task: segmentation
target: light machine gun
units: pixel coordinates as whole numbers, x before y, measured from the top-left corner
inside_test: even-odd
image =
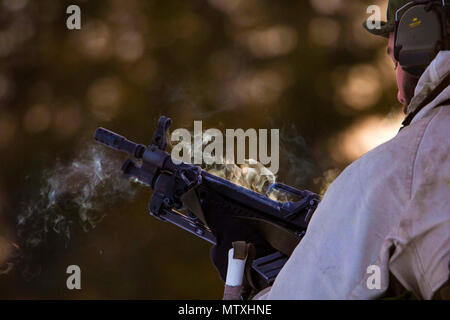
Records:
[[[149,146],[134,143],[117,134],[102,128],[96,130],[94,137],[96,141],[112,149],[124,152],[138,160],[139,164],[129,158],[121,167],[125,177],[136,180],[150,187],[154,191],[149,204],[150,214],[163,221],[167,221],[215,245],[219,242],[213,229],[207,225],[214,217],[217,208],[221,208],[225,213],[225,219],[243,222],[266,241],[269,251],[265,250],[263,255],[259,254],[257,249],[255,259],[253,260],[251,273],[261,289],[271,285],[290,255],[305,233],[309,221],[320,200],[319,196],[309,191],[302,191],[276,182],[267,189],[271,192],[276,190],[294,197],[297,201],[280,202],[272,200],[266,195],[261,194],[235,184],[201,169],[200,167],[184,163],[176,164],[167,151],[167,132],[172,122],[169,118],[162,116],[158,122],[157,129]]]

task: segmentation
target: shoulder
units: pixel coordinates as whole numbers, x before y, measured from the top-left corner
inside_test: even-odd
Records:
[[[413,187],[421,176],[429,161],[440,163],[448,156],[448,138],[446,143],[447,147],[439,143],[445,136],[450,137],[449,129],[444,125],[448,122],[450,115],[450,106],[445,112],[446,116],[441,116],[442,110],[438,108],[410,126],[405,128],[392,139],[367,153],[347,167],[335,181],[331,184],[322,201],[319,212],[325,209],[330,209],[337,206],[345,207],[347,211],[359,212],[363,208],[366,214],[373,213],[376,217],[380,214],[386,215],[387,220],[394,224],[398,222],[399,214],[405,209],[413,194]],[[447,148],[447,152],[442,151]]]
[[[450,163],[449,159],[450,153],[450,106],[443,106],[429,111],[426,116],[413,125],[420,127],[420,132],[415,154],[413,160],[409,169],[411,173],[411,180],[409,188],[410,198],[412,198],[419,187],[428,180],[436,181],[443,178],[449,173]]]
[[[371,191],[378,189],[383,192],[390,191],[395,191],[396,195],[404,201],[410,200],[416,173],[423,169],[418,165],[426,154],[433,153],[433,156],[427,154],[427,161],[438,163],[443,159],[438,159],[438,155],[443,155],[445,148],[448,155],[448,144],[450,132],[450,127],[445,125],[450,118],[450,106],[445,111],[442,107],[434,110],[418,121],[402,130],[392,139],[369,152],[356,161],[354,165],[358,167],[360,179],[370,186]],[[439,142],[447,135],[447,142],[443,144]]]

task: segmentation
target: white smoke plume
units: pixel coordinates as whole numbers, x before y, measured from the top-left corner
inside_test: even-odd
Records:
[[[84,148],[74,160],[68,163],[58,163],[51,169],[45,171],[42,176],[42,185],[37,199],[32,199],[24,205],[23,211],[18,215],[17,224],[19,253],[15,262],[23,267],[22,274],[25,278],[31,278],[40,273],[35,270],[31,271],[29,265],[33,264],[33,258],[39,250],[46,245],[47,240],[51,233],[59,235],[67,246],[75,228],[81,228],[86,232],[93,229],[104,218],[107,207],[124,200],[131,199],[135,192],[129,181],[122,176],[121,168],[122,162],[116,158],[114,153],[101,146],[91,144]]]

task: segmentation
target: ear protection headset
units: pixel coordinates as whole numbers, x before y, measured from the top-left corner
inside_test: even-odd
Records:
[[[450,49],[449,36],[449,16],[450,0],[417,0],[408,3],[397,11],[395,17],[395,33],[394,54],[396,59],[405,71],[416,76],[420,76],[431,62],[435,58],[439,51]]]

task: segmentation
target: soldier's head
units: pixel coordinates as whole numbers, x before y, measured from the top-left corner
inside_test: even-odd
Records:
[[[387,51],[394,63],[396,69],[398,90],[398,100],[404,107],[406,113],[406,107],[410,102],[414,95],[414,91],[420,77],[428,66],[436,56],[439,51],[450,49],[450,15],[448,14],[450,6],[450,0],[389,0],[386,22],[374,22],[366,21],[363,26],[371,33],[378,36],[382,36],[388,39],[388,47]]]

